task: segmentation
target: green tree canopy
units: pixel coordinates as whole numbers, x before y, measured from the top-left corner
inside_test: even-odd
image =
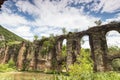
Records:
[[[98,20],[94,22],[97,26],[100,26],[102,23],[102,21],[100,20]]]

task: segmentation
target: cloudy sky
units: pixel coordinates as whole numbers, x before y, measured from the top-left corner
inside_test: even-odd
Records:
[[[49,36],[49,34],[59,35],[62,34],[62,30],[60,30],[64,27],[69,31],[73,31],[76,29],[78,29],[80,31],[88,29],[90,27],[95,26],[94,20],[95,21],[100,19],[102,21],[102,25],[114,20],[119,21],[120,21],[120,0],[7,0],[2,7],[0,13],[0,25],[1,25],[11,31],[24,38],[32,41],[35,34],[39,36],[40,39],[42,35],[43,36]],[[120,44],[118,41],[120,40],[120,36],[117,32],[113,31],[108,36],[110,37],[107,37],[108,41],[108,44]],[[85,38],[86,41],[89,39]],[[114,40],[113,42],[113,38],[114,36]]]

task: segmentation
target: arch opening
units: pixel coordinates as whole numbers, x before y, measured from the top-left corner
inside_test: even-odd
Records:
[[[108,49],[108,54],[118,54],[116,53],[120,52],[120,33],[114,30],[110,31],[106,34],[107,43]]]
[[[63,39],[62,44],[62,56],[64,59],[67,55],[67,39]]]
[[[91,50],[89,41],[89,37],[90,36],[86,35],[82,37],[80,42],[81,44],[80,54],[85,53],[87,53],[90,58],[91,56]]]
[[[120,54],[120,33],[118,31],[114,30],[107,32],[106,36],[108,49],[108,55],[114,56],[118,54]],[[120,58],[116,58],[114,59],[110,62],[112,70],[116,71],[120,71]]]
[[[89,36],[87,35],[85,36],[83,36],[80,42],[81,44],[81,48],[88,49],[90,49],[89,38]]]
[[[81,43],[81,47],[80,54],[81,52],[88,53],[88,56],[91,57],[91,50],[89,41],[89,37],[90,36],[86,35],[82,37],[80,43]]]
[[[107,42],[108,47],[116,46],[120,48],[120,33],[117,31],[113,30],[108,32],[107,32],[106,36]]]

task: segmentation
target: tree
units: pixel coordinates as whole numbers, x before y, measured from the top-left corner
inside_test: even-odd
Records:
[[[75,30],[74,28],[74,32],[78,32],[78,31],[77,27]]]
[[[102,21],[100,20],[93,22],[98,26],[100,26],[102,23]]]
[[[62,28],[62,31],[64,35],[67,34],[66,28]]]
[[[38,35],[34,35],[34,40],[38,40]]]

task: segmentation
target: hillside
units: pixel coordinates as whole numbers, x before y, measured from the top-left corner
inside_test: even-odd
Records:
[[[26,40],[20,37],[14,33],[4,28],[0,25],[0,35],[3,35],[4,36],[6,41],[21,41]]]

